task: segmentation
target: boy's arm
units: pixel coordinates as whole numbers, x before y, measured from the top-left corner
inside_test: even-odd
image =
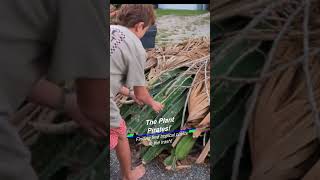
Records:
[[[146,104],[150,106],[155,111],[158,113],[162,110],[164,106],[160,103],[154,100],[150,95],[146,87],[144,86],[134,86],[134,93],[137,100],[141,101]]]
[[[137,99],[150,106],[154,103],[154,101],[152,97],[150,95],[146,87],[144,86],[134,86],[134,93]]]
[[[128,88],[124,86],[122,86],[119,92],[121,94],[125,96],[127,96],[133,99],[137,104],[141,105],[145,104],[143,102],[137,99],[133,91],[132,91]]]
[[[76,82],[77,96],[78,104],[79,106],[81,111],[88,119],[92,120],[95,125],[95,127],[99,127],[99,129],[104,131],[105,133],[107,129],[107,124],[109,124],[107,113],[109,106],[108,97],[109,93],[109,89],[108,85],[110,80],[109,78],[107,79],[77,79]]]

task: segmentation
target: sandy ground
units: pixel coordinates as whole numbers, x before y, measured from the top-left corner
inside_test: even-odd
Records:
[[[158,30],[156,38],[156,45],[159,45],[169,43],[175,43],[191,37],[196,37],[205,36],[209,37],[210,33],[210,18],[209,13],[195,16],[177,16],[169,15],[163,16],[157,19],[157,26]],[[210,169],[208,164],[200,165],[194,165],[190,168],[174,172],[165,170],[164,166],[157,160],[153,160],[151,163],[146,166],[146,175],[140,180],[155,180],[153,179],[162,180],[210,180]],[[118,180],[120,176],[119,162],[118,161],[115,152],[111,150],[110,155],[110,176],[111,180]]]
[[[158,31],[156,39],[156,43],[158,44],[169,43],[175,43],[191,37],[210,36],[210,17],[209,13],[204,14],[195,16],[178,16],[170,15],[162,16],[157,19],[157,25]]]

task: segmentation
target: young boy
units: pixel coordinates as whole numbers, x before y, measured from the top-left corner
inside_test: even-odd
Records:
[[[159,112],[163,109],[163,105],[160,103],[155,101],[149,94],[145,86],[145,78],[144,71],[146,59],[146,53],[140,40],[142,38],[149,27],[154,24],[155,20],[154,10],[152,5],[136,4],[124,4],[117,12],[117,25],[110,25],[110,75],[111,83],[110,100],[110,124],[111,128],[110,133],[110,148],[115,149],[119,160],[123,179],[128,180],[135,180],[141,178],[145,172],[143,165],[131,170],[131,154],[127,137],[126,136],[126,126],[124,121],[121,117],[119,109],[113,99],[116,95],[118,93],[131,96],[138,104],[146,104],[153,108],[154,111]],[[133,91],[128,90],[133,88]]]

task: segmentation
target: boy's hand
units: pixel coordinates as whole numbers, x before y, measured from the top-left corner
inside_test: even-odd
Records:
[[[146,87],[144,86],[134,86],[133,89],[134,89],[134,93],[137,99],[145,104],[149,105],[155,112],[159,113],[164,107],[164,105],[159,102],[155,101],[150,95]]]
[[[158,113],[162,110],[163,110],[164,106],[164,105],[159,102],[155,101],[151,104],[151,106],[154,111]]]

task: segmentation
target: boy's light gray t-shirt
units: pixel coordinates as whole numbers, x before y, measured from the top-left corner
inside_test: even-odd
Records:
[[[145,79],[144,70],[147,56],[145,51],[139,38],[132,32],[127,28],[123,26],[117,25],[111,25],[110,28],[110,80],[111,84],[110,97],[110,124],[111,128],[115,128],[119,127],[121,119],[120,111],[115,102],[114,98],[117,94],[123,85],[131,88],[134,86],[145,86]]]

